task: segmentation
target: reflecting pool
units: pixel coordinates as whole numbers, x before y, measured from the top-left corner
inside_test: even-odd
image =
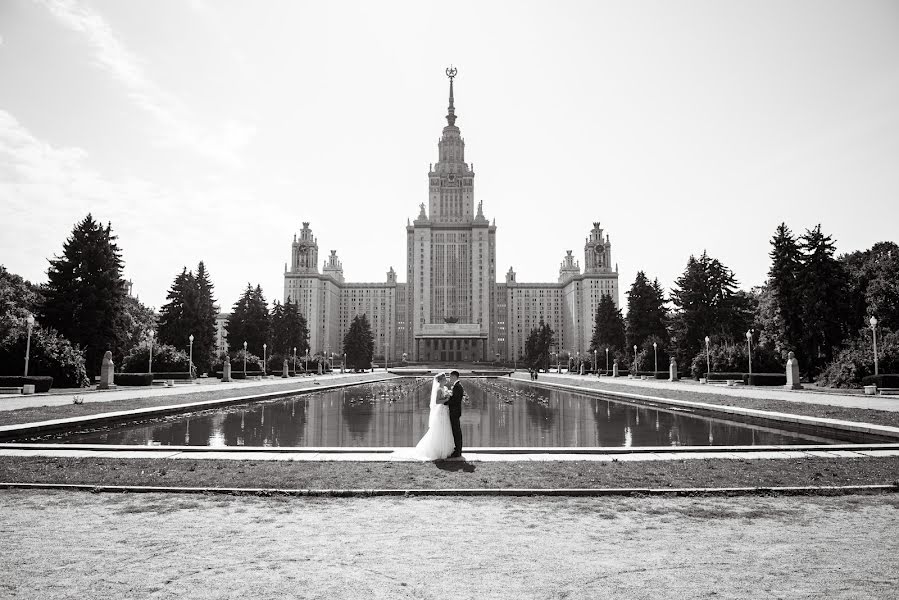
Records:
[[[215,446],[320,447],[393,447],[414,446],[427,428],[430,379],[400,379],[389,382],[363,385],[174,416],[137,423],[127,423],[104,429],[41,438],[64,443]],[[731,421],[630,404],[614,400],[537,387],[526,383],[499,378],[461,380],[468,396],[461,419],[465,447],[621,447],[753,445],[834,443],[822,438]]]

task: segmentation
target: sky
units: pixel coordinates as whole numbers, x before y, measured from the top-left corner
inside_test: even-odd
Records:
[[[798,234],[820,223],[842,254],[895,238],[899,207],[899,2],[870,0],[629,2],[303,2],[3,0],[0,4],[0,265],[36,283],[45,282],[48,262],[87,213],[113,226],[134,293],[148,306],[160,308],[176,274],[204,260],[223,310],[229,310],[247,284],[261,284],[267,300],[283,299],[283,274],[294,235],[307,220],[319,242],[320,261],[336,249],[348,282],[382,282],[392,266],[404,281],[406,224],[427,201],[429,164],[435,161],[449,95],[445,67],[456,66],[455,104],[468,162],[475,164],[475,200],[497,227],[497,279],[513,266],[519,282],[554,282],[567,249],[584,264],[584,242],[596,220],[612,241],[612,260],[619,265],[620,304],[639,269],[670,290],[691,256],[706,251],[732,269],[744,290],[765,282],[771,236],[782,221]]]

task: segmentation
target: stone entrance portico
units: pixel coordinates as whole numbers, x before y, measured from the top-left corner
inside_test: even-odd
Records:
[[[454,323],[444,323],[440,324],[423,324],[415,335],[415,361],[468,362],[483,361],[487,360],[487,348],[488,336],[487,331],[483,330],[480,324]]]

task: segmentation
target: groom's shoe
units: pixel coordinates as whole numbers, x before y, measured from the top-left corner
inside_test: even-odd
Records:
[[[462,453],[460,452],[455,452],[455,451],[447,458],[460,458],[462,457]]]

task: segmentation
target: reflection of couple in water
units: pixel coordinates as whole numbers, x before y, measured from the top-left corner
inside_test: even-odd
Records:
[[[430,400],[430,411],[428,425],[428,430],[416,446],[416,455],[423,459],[432,460],[461,457],[462,447],[462,435],[460,421],[464,391],[459,381],[459,372],[454,370],[448,376],[444,373],[439,374],[433,379]]]

